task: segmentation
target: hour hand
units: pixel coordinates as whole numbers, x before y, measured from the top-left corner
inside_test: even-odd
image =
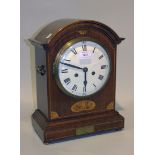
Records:
[[[81,67],[70,64],[61,62],[60,63],[65,65],[71,67],[79,69],[84,69],[82,68]]]
[[[84,72],[84,74],[85,78],[83,84],[84,82],[84,90],[86,93],[86,87],[87,83],[86,76],[86,72]]]
[[[84,85],[84,91],[86,92],[87,79],[87,74],[88,68],[86,67],[83,68],[84,76],[84,83],[83,81]]]

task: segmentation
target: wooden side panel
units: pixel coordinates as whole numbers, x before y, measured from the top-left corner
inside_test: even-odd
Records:
[[[44,115],[48,117],[48,102],[47,85],[47,76],[46,61],[46,52],[43,47],[39,46],[35,46],[35,51],[36,67],[36,79],[37,95],[37,107]],[[45,66],[45,69],[46,73],[43,75],[40,74],[37,70],[39,66],[43,66],[41,65]]]

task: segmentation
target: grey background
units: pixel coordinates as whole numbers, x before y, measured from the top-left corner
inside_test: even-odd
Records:
[[[115,154],[120,155],[133,155],[133,99],[133,64],[133,39],[134,41],[133,34],[134,33],[133,26],[133,12],[134,14],[133,0],[116,0],[118,1],[110,0],[21,0],[21,154],[24,155],[42,155],[42,154],[46,155],[50,154],[57,155],[65,154],[70,155],[101,155],[99,154],[111,155]],[[30,116],[34,111],[36,107],[35,92],[34,90],[35,86],[34,81],[32,79],[33,74],[32,70],[34,66],[30,59],[34,56],[30,52],[30,48],[24,40],[31,37],[33,33],[37,31],[41,27],[45,25],[50,22],[62,18],[72,18],[91,19],[99,21],[104,23],[114,29],[120,37],[124,37],[127,39],[118,46],[117,59],[117,81],[116,98],[117,104],[116,108],[125,118],[125,128],[121,132],[117,132],[105,134],[64,142],[53,144],[47,146],[43,144],[35,133],[31,125],[31,120]]]

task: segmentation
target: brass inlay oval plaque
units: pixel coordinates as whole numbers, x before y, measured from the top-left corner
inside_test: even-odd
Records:
[[[51,119],[58,118],[59,116],[57,112],[52,111],[51,114]]]
[[[87,33],[87,30],[79,30],[79,32],[78,30],[79,34],[84,35]]]
[[[79,112],[89,110],[93,110],[96,106],[95,102],[93,101],[88,100],[84,100],[82,101],[76,102],[76,103],[72,105],[71,110],[73,112]]]
[[[108,104],[106,108],[107,110],[111,110],[114,109],[114,102],[112,102]]]

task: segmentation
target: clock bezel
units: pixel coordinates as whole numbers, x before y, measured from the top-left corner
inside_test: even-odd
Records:
[[[97,40],[93,38],[87,37],[77,37],[79,38],[75,38],[65,43],[62,47],[58,52],[55,59],[53,66],[53,72],[57,85],[62,92],[67,95],[74,98],[79,99],[85,99],[91,96],[95,95],[105,87],[108,82],[109,79],[111,74],[111,58],[109,52],[108,54],[108,50],[103,43],[102,43]],[[108,56],[109,62],[109,71],[108,76],[105,82],[101,88],[94,93],[89,95],[84,96],[80,96],[73,94],[66,90],[62,84],[61,83],[59,76],[59,63],[61,58],[66,50],[67,49],[74,44],[79,42],[81,41],[91,41],[96,43],[100,45],[106,52]]]

